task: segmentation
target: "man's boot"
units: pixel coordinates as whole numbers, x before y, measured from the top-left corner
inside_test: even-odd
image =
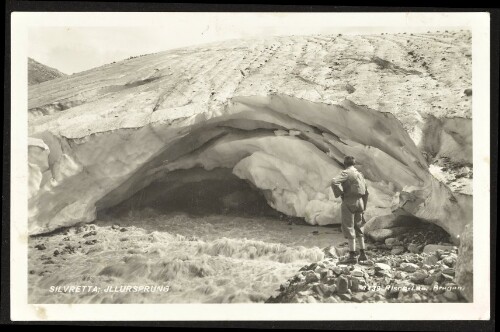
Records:
[[[364,262],[368,260],[368,257],[367,257],[364,249],[360,249],[360,254],[358,258],[359,263],[360,262]]]
[[[349,251],[349,255],[347,257],[340,261],[341,264],[357,264],[358,262],[357,256],[355,251]]]

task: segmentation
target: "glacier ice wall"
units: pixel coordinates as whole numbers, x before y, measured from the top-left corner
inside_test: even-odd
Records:
[[[123,128],[93,134],[80,138],[69,138],[46,131],[35,132],[29,142],[30,189],[29,210],[29,228],[31,234],[47,232],[61,227],[94,220],[97,212],[117,205],[153,183],[169,179],[170,183],[186,181],[174,175],[183,170],[200,169],[208,170],[226,169],[264,193],[267,203],[274,209],[288,215],[304,218],[308,223],[322,225],[340,222],[340,201],[334,198],[328,184],[331,178],[341,172],[341,162],[346,154],[355,156],[359,163],[359,168],[366,176],[370,190],[370,202],[366,214],[368,218],[398,210],[438,224],[453,235],[458,235],[471,218],[467,212],[467,205],[429,173],[427,162],[398,119],[391,114],[379,112],[346,100],[336,105],[328,105],[283,95],[234,97],[219,111],[208,118],[202,111],[176,121],[157,121],[138,128]],[[196,174],[192,174],[188,181],[196,181]]]

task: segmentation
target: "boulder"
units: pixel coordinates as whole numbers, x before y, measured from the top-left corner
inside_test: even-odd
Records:
[[[349,288],[349,282],[347,278],[343,276],[342,276],[337,279],[337,283],[336,288],[338,294],[344,294],[348,292]]]

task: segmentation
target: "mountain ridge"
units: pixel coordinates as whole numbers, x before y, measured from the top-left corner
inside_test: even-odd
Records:
[[[68,75],[52,67],[43,64],[37,61],[30,57],[28,57],[28,84],[30,85],[37,84],[58,78],[68,76]]]

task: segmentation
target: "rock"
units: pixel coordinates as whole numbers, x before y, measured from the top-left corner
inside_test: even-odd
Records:
[[[65,253],[72,254],[76,252],[76,247],[70,244],[69,244],[65,246],[63,252]]]
[[[455,282],[460,286],[464,288],[459,291],[462,295],[467,301],[472,302],[473,300],[473,239],[472,224],[468,224],[465,228],[463,232],[460,237],[460,245],[458,251],[458,256],[455,267]]]
[[[430,245],[426,245],[423,250],[423,253],[431,254],[437,251],[438,250],[453,250],[453,245],[444,245],[428,244]]]
[[[427,285],[431,285],[436,281],[436,277],[434,276],[428,276],[428,277],[424,279],[424,284]]]
[[[332,271],[337,275],[341,275],[343,273],[343,269],[341,267],[337,266],[336,266],[334,267],[333,267]]]
[[[320,278],[318,274],[312,271],[307,271],[305,277],[306,284],[307,283],[311,283],[316,282],[320,280]]]
[[[366,270],[366,271],[369,277],[370,276],[374,276],[376,271],[373,269],[370,269]]]
[[[351,275],[357,277],[362,277],[364,276],[364,272],[358,269],[355,269],[351,271]]]
[[[112,225],[112,229],[115,230],[121,229],[119,228],[121,227],[117,224],[113,224],[115,225]]]
[[[82,236],[83,238],[91,236],[93,236],[97,235],[97,233],[94,229],[94,231],[91,231],[87,233]]]
[[[420,284],[424,283],[424,280],[428,277],[428,273],[424,270],[418,270],[412,274],[410,280],[415,283]]]
[[[345,265],[347,266],[342,266],[342,273],[346,275],[350,274],[351,269],[353,269],[352,265]]]
[[[448,290],[444,292],[443,295],[446,299],[447,300],[451,302],[455,302],[458,301],[458,297],[457,296],[454,292]]]
[[[385,245],[389,248],[400,243],[397,238],[392,237],[390,238],[385,239],[384,244],[385,242]]]
[[[331,295],[335,290],[335,286],[329,286],[321,283],[314,286],[313,286],[312,290],[316,293],[322,297],[327,297]]]
[[[78,234],[84,232],[86,230],[85,226],[80,226],[75,229],[75,234]]]
[[[418,245],[413,243],[412,243],[410,244],[409,244],[407,248],[409,252],[413,253],[417,253],[417,255],[420,251],[420,249]]]
[[[41,243],[43,244],[39,244],[35,246],[36,249],[41,250],[46,250],[46,248],[45,244]]]
[[[374,266],[375,270],[386,270],[390,271],[391,269],[391,268],[388,264],[380,263],[375,263]]]
[[[374,261],[369,259],[368,260],[360,262],[359,263],[360,265],[367,266],[367,267],[372,266],[374,265]]]
[[[57,256],[61,254],[61,252],[57,249],[55,249],[53,253],[53,256]]]
[[[377,292],[373,291],[367,291],[365,294],[365,298],[371,298],[375,296],[376,293],[377,295]]]
[[[315,270],[315,269],[318,265],[317,263],[313,263],[311,264],[303,267],[298,271],[307,271],[311,270],[311,271]]]
[[[402,270],[406,272],[414,272],[419,268],[418,265],[411,263],[401,263],[400,267],[401,269]]]
[[[393,255],[399,255],[405,252],[405,248],[402,246],[399,246],[392,248],[391,253]]]
[[[441,275],[443,280],[447,282],[450,282],[454,280],[454,277],[450,275],[442,273]]]
[[[356,293],[351,296],[351,300],[355,302],[360,303],[364,301],[366,297],[365,296],[363,293],[359,292]]]
[[[291,282],[287,281],[286,282],[281,284],[279,290],[282,292],[286,290],[290,285],[290,283]]]
[[[325,270],[320,273],[320,276],[321,280],[326,279],[328,279],[334,277],[334,274],[332,270]]]
[[[321,275],[322,272],[326,273],[327,269],[323,266],[318,265],[313,271],[318,274]]]
[[[390,270],[378,270],[380,271],[376,271],[376,275],[382,277],[394,278],[393,277],[393,275]]]
[[[439,249],[435,251],[435,255],[440,259],[442,259],[445,255],[445,251],[443,249]]]
[[[442,270],[442,273],[450,276],[455,276],[455,269],[451,268],[446,268]]]
[[[42,263],[45,264],[55,264],[55,262],[50,258],[46,260]]]
[[[467,96],[472,96],[472,89],[469,88],[464,90],[464,94]]]
[[[348,84],[346,84],[345,88],[348,93],[351,94],[355,92],[356,90],[352,85]]]
[[[349,283],[347,278],[343,276],[342,276],[337,279],[337,283],[336,287],[338,295],[339,294],[344,294],[348,292],[349,287]]]
[[[383,241],[387,238],[395,234],[394,233],[392,230],[388,229],[375,229],[368,233],[369,237],[375,241]]]
[[[91,240],[88,240],[83,243],[86,245],[93,245],[97,243],[98,241],[95,239]]]
[[[301,274],[298,274],[293,277],[292,281],[296,283],[300,283],[304,281],[305,281],[305,276]]]
[[[339,295],[340,299],[344,300],[345,301],[351,301],[351,295],[346,293],[343,293]]]
[[[437,264],[439,260],[436,256],[432,254],[433,255],[428,256],[424,258],[423,263],[430,266],[433,266]]]
[[[128,231],[127,228],[122,227],[120,230],[120,232],[124,232]]]

